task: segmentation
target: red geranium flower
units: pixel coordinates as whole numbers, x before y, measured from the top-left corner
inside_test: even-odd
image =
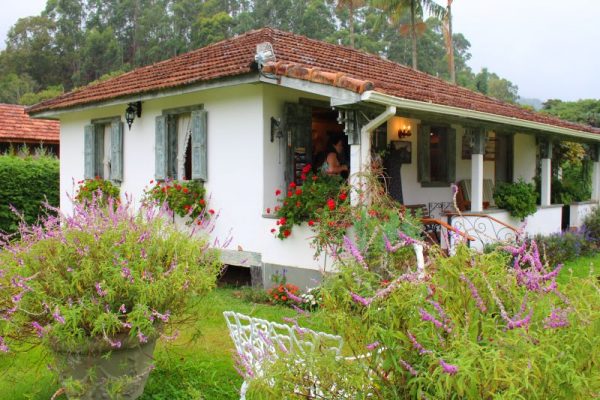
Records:
[[[309,220],[308,223],[309,226],[314,226],[314,224],[315,224],[313,220]]]
[[[327,205],[329,209],[329,210],[333,211],[335,208],[335,201],[332,199],[328,199],[327,201]]]
[[[296,206],[297,208],[301,207],[301,202],[299,201],[296,202]]]
[[[312,178],[313,181],[316,181],[317,180],[317,176],[315,175],[313,175]]]
[[[187,194],[188,192],[189,194],[189,189],[186,187],[184,187],[183,190],[183,192]]]
[[[291,182],[289,186],[290,188],[294,189],[296,187],[296,183],[295,182]]]
[[[287,195],[288,197],[292,197],[293,195],[292,191],[288,191]]]
[[[289,237],[291,233],[289,230],[285,230],[283,233],[284,237]]]
[[[347,194],[345,192],[341,192],[343,193],[340,193],[339,198],[340,200],[345,201],[347,198]]]
[[[271,231],[271,233],[275,233],[276,229],[274,228],[272,228]]]
[[[208,209],[210,210],[208,211],[211,215],[215,213],[216,212],[212,209]]]
[[[302,170],[302,173],[307,174],[309,171],[310,173],[311,168],[312,168],[311,164],[307,164]]]
[[[278,196],[281,194],[281,190],[277,189],[275,192],[275,195]]]
[[[304,181],[305,181],[307,177],[306,174],[302,173],[301,175],[301,179]]]
[[[302,193],[302,189],[298,188],[297,190],[296,188],[296,195],[300,196]]]
[[[205,200],[204,199],[200,199],[199,204],[203,206],[205,205]]]
[[[270,214],[271,210],[270,208],[267,208],[266,211],[267,214]]]

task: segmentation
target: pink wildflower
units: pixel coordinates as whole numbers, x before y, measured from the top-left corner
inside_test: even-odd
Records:
[[[55,320],[61,324],[65,324],[65,320],[60,314],[58,307],[57,308],[56,306],[55,311],[52,315],[52,316]]]
[[[443,359],[440,359],[439,363],[445,373],[452,375],[456,374],[458,371],[458,366],[446,363]]]
[[[146,343],[148,340],[147,336],[145,336],[139,329],[138,332],[137,336],[140,343]]]
[[[413,346],[421,355],[426,354],[430,354],[433,352],[431,351],[426,349],[417,341],[415,337],[411,332],[407,331],[407,335]]]
[[[9,350],[8,346],[6,345],[3,337],[1,335],[0,338],[0,351],[3,352],[7,353]]]
[[[418,375],[418,371],[415,370],[413,366],[404,360],[403,359],[399,359],[399,362],[411,375],[416,376]]]
[[[548,329],[554,329],[569,326],[568,315],[568,311],[559,307],[552,310],[550,315],[544,320],[544,327]]]
[[[480,310],[480,311],[484,313],[488,310],[487,309],[477,289],[471,280],[469,280],[464,274],[460,274],[460,279],[465,282],[468,286],[472,296],[477,306]]]
[[[369,298],[369,299],[361,297],[361,296],[355,293],[351,292],[350,295],[351,293],[352,300],[356,302],[357,303],[361,304],[366,307],[368,307],[372,301],[373,300]]]
[[[372,343],[366,345],[366,348],[369,350],[373,350],[380,346],[380,342],[378,341],[376,341]]]
[[[44,333],[43,328],[38,322],[35,321],[31,323],[31,324],[35,330],[38,337],[42,338]]]
[[[100,283],[96,282],[95,284],[95,288],[97,293],[100,297],[104,297],[109,293],[105,290],[103,290]]]
[[[124,304],[123,304],[119,307],[119,311],[124,314],[127,312],[126,308]]]

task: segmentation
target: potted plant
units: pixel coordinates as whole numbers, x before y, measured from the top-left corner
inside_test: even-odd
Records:
[[[530,183],[526,183],[521,178],[519,181],[512,183],[500,183],[496,185],[493,197],[497,206],[508,211],[510,215],[522,221],[528,216],[532,215],[536,212],[537,194],[534,185]]]
[[[171,335],[174,327],[188,317],[191,303],[213,288],[220,268],[217,251],[209,249],[206,238],[193,237],[176,229],[166,208],[151,207],[134,212],[129,201],[115,204],[110,197],[105,208],[93,197],[91,202],[75,203],[72,215],[47,216],[38,226],[21,226],[19,241],[10,241],[4,238],[0,245],[0,351],[22,350],[24,344],[38,343],[47,347],[56,357],[61,382],[70,398],[96,399],[114,397],[132,399],[139,397],[152,366],[152,353],[155,341],[162,335]]]
[[[181,181],[167,180],[158,182],[150,181],[151,187],[145,191],[145,201],[156,202],[160,204],[166,203],[173,212],[180,217],[190,217],[189,223],[205,216],[206,213],[205,190],[201,182],[193,180]],[[215,212],[212,210],[207,211],[211,214]]]
[[[104,205],[110,197],[117,200],[120,198],[120,188],[114,184],[110,180],[106,180],[96,176],[94,179],[87,179],[79,181],[78,184],[80,185],[75,196],[75,200],[80,203],[91,202],[93,197],[96,197],[96,201]]]

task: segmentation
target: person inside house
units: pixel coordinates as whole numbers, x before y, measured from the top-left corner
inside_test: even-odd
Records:
[[[349,170],[348,165],[344,163],[344,137],[340,134],[333,134],[328,137],[328,144],[326,150],[320,153],[317,159],[317,163],[319,171],[325,174],[332,175],[339,175],[345,178],[347,177]]]

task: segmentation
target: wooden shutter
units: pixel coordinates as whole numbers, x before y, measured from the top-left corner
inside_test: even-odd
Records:
[[[196,110],[191,113],[191,118],[192,130],[191,139],[192,175],[192,179],[206,182],[208,177],[208,166],[207,159],[208,155],[207,140],[207,112],[204,110]]]
[[[110,175],[110,179],[114,181],[121,182],[123,181],[123,136],[124,126],[121,121],[113,121],[111,125],[111,153],[110,157],[111,161]]]
[[[456,178],[456,153],[457,149],[456,142],[456,130],[452,128],[447,128],[447,144],[446,148],[447,156],[446,158],[447,162],[447,183],[451,183],[455,182]]]
[[[95,157],[95,136],[94,125],[86,125],[84,128],[84,179],[93,179],[95,175],[94,169],[96,164]]]
[[[167,152],[168,148],[167,135],[167,116],[156,116],[155,125],[155,180],[163,180],[167,178]]]
[[[178,175],[178,119],[179,119],[177,115],[167,115],[167,148],[166,152],[167,156],[167,177],[175,179],[181,178]]]
[[[417,157],[418,177],[418,181],[422,183],[430,183],[430,135],[431,127],[427,125],[420,125],[418,129],[417,144]]]
[[[282,125],[283,126],[284,140],[286,143],[286,157],[285,180],[287,185],[294,181],[296,176],[296,165],[302,164],[312,163],[312,108],[308,105],[292,103],[285,103]],[[304,149],[303,156],[299,149]]]

